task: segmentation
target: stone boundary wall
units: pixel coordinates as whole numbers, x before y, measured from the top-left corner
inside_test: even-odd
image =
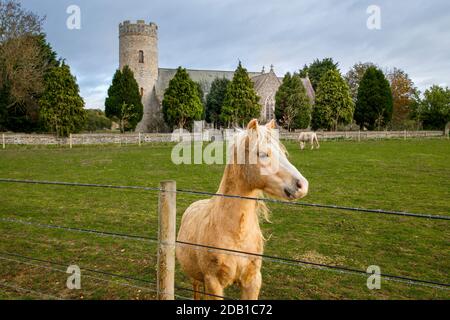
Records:
[[[319,140],[340,139],[358,140],[377,139],[382,139],[401,138],[405,139],[410,138],[417,138],[440,137],[444,137],[444,131],[410,131],[404,130],[402,131],[336,131],[332,132],[324,131],[318,131],[317,134]],[[281,135],[282,139],[292,140],[298,138],[300,132],[282,132]]]
[[[0,144],[11,145],[84,145],[119,144],[135,144],[144,143],[171,142],[175,141],[170,133],[150,133],[110,134],[73,134],[71,137],[63,138],[48,134],[28,134],[2,133],[0,137]],[[357,140],[403,138],[401,139],[414,138],[444,137],[443,131],[338,131],[336,132],[317,132],[319,140],[340,139]],[[281,132],[281,139],[288,140],[297,140],[300,132]],[[209,141],[209,138],[204,139]]]
[[[26,145],[71,145],[85,145],[108,144],[135,144],[149,142],[171,142],[171,134],[156,134],[152,133],[142,134],[74,134],[69,137],[58,137],[48,134],[17,134],[5,133],[4,136],[5,144]]]

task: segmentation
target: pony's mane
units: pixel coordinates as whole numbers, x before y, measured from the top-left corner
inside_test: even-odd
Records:
[[[231,142],[229,146],[229,155],[233,155],[233,151],[236,146],[240,146],[242,147],[246,140],[246,138],[254,139],[255,138],[257,139],[257,143],[252,145],[255,146],[265,144],[270,144],[272,148],[273,148],[281,154],[288,155],[286,148],[284,146],[274,134],[274,130],[270,130],[265,126],[260,126],[258,125],[254,131],[249,130],[238,127],[234,128],[235,133]],[[264,201],[257,201],[257,213],[260,218],[265,221],[271,223],[270,218],[270,210]],[[265,194],[261,191],[258,198],[265,198]],[[253,151],[257,150],[250,150]]]
[[[238,127],[233,128],[236,132],[234,135],[229,147],[231,152],[235,146],[240,146],[244,144],[247,137],[251,139],[257,137],[257,144],[254,144],[254,146],[265,144],[270,144],[277,151],[281,154],[288,155],[288,153],[284,145],[280,141],[274,134],[274,130],[269,129],[265,126],[258,125],[255,131],[252,131]],[[250,132],[254,133],[251,136]]]

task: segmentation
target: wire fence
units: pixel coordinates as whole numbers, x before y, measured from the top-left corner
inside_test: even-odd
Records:
[[[230,255],[235,255],[248,258],[254,258],[254,257],[281,263],[298,266],[305,266],[314,267],[320,269],[326,269],[343,273],[357,274],[367,276],[367,271],[346,267],[313,262],[304,260],[261,254],[231,249],[215,247],[206,245],[176,240],[177,245],[186,247],[194,247],[201,250],[205,250],[211,252],[217,252]],[[55,229],[92,234],[96,235],[113,237],[158,243],[160,241],[156,238],[136,235],[110,232],[88,229],[70,227],[26,221],[10,218],[0,218],[0,221],[34,226]],[[450,287],[450,284],[406,277],[388,274],[381,274],[379,275],[388,280],[433,287]],[[129,280],[133,280],[142,281],[142,279],[137,279],[129,276]],[[103,273],[104,272],[86,269],[86,271]],[[120,276],[114,274],[104,273],[105,275]]]
[[[327,204],[321,204],[301,202],[287,201],[275,199],[248,197],[244,196],[215,193],[211,192],[181,189],[177,189],[173,192],[186,194],[201,195],[214,196],[239,199],[259,201],[281,204],[297,206],[313,207],[320,208],[369,213],[401,216],[442,220],[450,220],[450,216],[421,213],[416,213],[401,211],[397,211],[378,209],[373,209],[352,207]],[[0,178],[0,182],[11,183],[37,184],[82,187],[109,188],[110,189],[125,189],[149,191],[164,191],[160,188],[156,187],[136,186],[113,185],[71,182],[44,181],[40,180],[8,179]]]
[[[171,192],[187,194],[216,196],[246,200],[263,201],[275,203],[352,211],[357,212],[365,212],[401,216],[413,218],[424,218],[438,220],[450,220],[450,216],[436,215],[424,213],[416,213],[375,209],[356,208],[343,206],[297,202],[260,198],[256,198],[181,189],[171,191],[156,187],[130,186],[67,182],[8,179],[0,178],[0,182],[66,186],[141,190],[148,191]],[[262,254],[212,246],[204,244],[181,241],[175,241],[175,245],[179,247],[186,247],[229,255],[233,255],[250,259],[260,259],[288,265],[312,268],[347,274],[358,275],[366,277],[371,274],[365,271],[349,267],[309,261],[305,260]],[[113,237],[123,239],[161,243],[159,238],[130,234],[59,225],[19,219],[8,217],[0,217],[1,222],[27,225],[35,227],[90,234],[96,236]],[[104,276],[156,286],[157,281],[116,274],[102,270],[83,268],[83,271],[90,273],[86,277],[123,286],[158,293],[158,289],[98,277],[91,274]],[[34,258],[14,253],[0,251],[0,260],[24,264],[55,271],[67,273],[66,271],[52,266],[66,267],[70,264]],[[383,279],[413,285],[424,286],[442,290],[450,290],[450,284],[442,282],[390,274],[379,274]],[[187,292],[198,293],[215,298],[233,299],[229,297],[196,290],[175,285],[174,289]],[[175,298],[190,299],[184,296],[174,293]],[[27,291],[25,287],[22,291]],[[46,296],[54,298],[50,295]]]

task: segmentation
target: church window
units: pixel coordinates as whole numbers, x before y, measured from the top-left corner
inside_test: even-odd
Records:
[[[274,119],[274,114],[275,100],[273,95],[270,95],[270,96],[266,98],[265,105],[264,104],[265,111],[265,115],[266,121],[268,121]]]
[[[139,53],[139,63],[144,63],[144,54],[143,50],[140,50]]]
[[[142,97],[144,94],[144,90],[141,86],[140,91],[140,96]]]

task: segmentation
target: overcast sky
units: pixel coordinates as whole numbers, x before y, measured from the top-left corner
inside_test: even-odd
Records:
[[[49,41],[60,57],[66,59],[77,79],[87,108],[104,108],[104,99],[113,74],[118,66],[118,25],[121,21],[142,19],[155,22],[159,28],[159,67],[182,67],[198,69],[234,70],[239,58],[249,71],[260,71],[263,66],[275,65],[275,73],[281,76],[288,71],[293,72],[317,58],[332,57],[338,64],[343,74],[356,62],[373,62],[384,68],[398,67],[406,71],[419,89],[424,90],[432,84],[450,86],[450,0],[376,1],[289,0],[180,0],[176,1],[166,0],[21,0],[24,7],[47,17],[44,27]],[[71,5],[78,5],[81,10],[81,30],[70,30],[66,27],[67,9]],[[366,11],[369,5],[378,5],[381,10],[381,30],[369,30],[365,24],[370,15]]]

